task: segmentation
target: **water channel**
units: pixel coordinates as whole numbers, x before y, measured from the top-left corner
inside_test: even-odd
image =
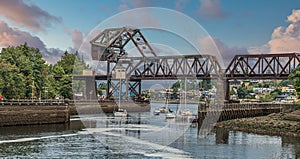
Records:
[[[233,159],[237,158],[276,159],[280,158],[285,159],[296,158],[300,158],[300,138],[296,138],[273,136],[253,134],[235,131],[215,130],[205,137],[198,137],[196,128],[190,125],[181,124],[185,122],[182,122],[165,120],[163,115],[156,116],[154,120],[149,120],[150,113],[140,113],[126,119],[116,119],[110,116],[103,117],[98,115],[90,115],[72,116],[70,124],[37,125],[31,126],[23,126],[1,127],[0,132],[0,158],[99,158],[200,158],[211,159],[220,158]],[[175,109],[177,105],[170,105]],[[192,108],[193,104],[188,106]],[[156,107],[160,106],[157,103]],[[154,118],[151,114],[151,119]]]

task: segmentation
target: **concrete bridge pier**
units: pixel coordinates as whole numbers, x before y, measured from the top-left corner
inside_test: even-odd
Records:
[[[91,77],[85,78],[84,83],[85,83],[85,87],[84,94],[85,100],[97,100],[97,86],[96,81],[94,76],[89,76]]]
[[[224,128],[218,128],[220,127],[216,128],[216,144],[228,144],[229,140],[229,131]]]
[[[229,101],[230,99],[230,84],[228,79],[223,80],[224,82],[224,87],[225,93],[224,91],[225,95],[225,100]]]

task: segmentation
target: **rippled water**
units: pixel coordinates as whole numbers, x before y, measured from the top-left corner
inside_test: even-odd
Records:
[[[300,156],[300,138],[284,138],[275,136],[259,135],[240,132],[219,130],[213,132],[205,138],[199,138],[197,135],[197,128],[188,127],[178,139],[167,145],[162,145],[155,141],[143,140],[145,135],[151,130],[158,130],[163,124],[156,122],[146,122],[140,119],[138,123],[125,121],[126,128],[124,131],[124,122],[107,124],[105,128],[92,126],[98,122],[91,122],[91,126],[83,125],[79,118],[73,116],[70,125],[59,124],[53,125],[20,126],[16,127],[1,127],[0,132],[0,157],[19,158],[118,158],[205,158],[209,159],[220,158],[226,158],[230,159],[237,158],[268,158],[296,158]],[[103,119],[99,120],[99,116],[81,116],[81,120],[86,121],[103,121]],[[108,116],[105,121],[115,120]],[[117,129],[111,129],[112,127]],[[180,129],[175,130],[180,131]]]

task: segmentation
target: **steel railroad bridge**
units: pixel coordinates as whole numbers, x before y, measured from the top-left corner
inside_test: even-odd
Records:
[[[113,97],[114,92],[118,89],[120,82],[114,82],[113,73],[117,65],[121,65],[125,70],[127,79],[120,81],[126,85],[126,97],[130,93],[134,93],[135,96],[140,97],[142,88],[141,83],[142,80],[174,80],[187,78],[188,79],[218,79],[224,81],[225,93],[225,99],[229,99],[229,81],[237,79],[287,79],[289,75],[300,63],[300,53],[264,54],[236,55],[229,64],[226,69],[222,68],[216,57],[211,55],[194,55],[172,56],[158,56],[139,29],[133,28],[127,28],[118,28],[106,29],[90,41],[92,50],[91,53],[93,60],[106,61],[107,65],[106,75],[80,76],[73,76],[73,80],[84,80],[86,84],[85,88],[85,92],[87,99],[96,98],[96,90],[95,81],[100,80],[106,80],[108,85],[107,90],[107,98]],[[140,56],[129,56],[124,47],[130,42],[137,50]]]

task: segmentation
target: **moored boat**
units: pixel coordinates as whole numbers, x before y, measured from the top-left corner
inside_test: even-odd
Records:
[[[116,111],[114,111],[114,116],[117,117],[127,117],[127,111],[124,109],[119,109]]]

